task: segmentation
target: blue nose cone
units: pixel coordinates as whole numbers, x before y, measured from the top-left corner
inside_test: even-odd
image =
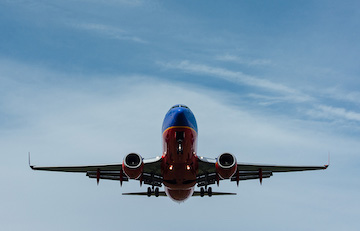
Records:
[[[162,128],[163,132],[170,127],[178,126],[182,126],[189,127],[193,129],[197,132],[197,124],[194,116],[192,112],[189,108],[184,105],[176,105],[171,108],[166,115],[163,123],[163,127]]]

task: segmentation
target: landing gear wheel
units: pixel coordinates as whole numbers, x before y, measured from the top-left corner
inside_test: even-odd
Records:
[[[205,193],[205,191],[203,187],[201,187],[200,190],[200,196],[203,197],[204,197]]]
[[[212,189],[213,188],[209,187],[207,192],[209,197],[213,196],[212,195]]]
[[[160,188],[156,187],[154,193],[155,197],[158,197],[159,195],[159,189]]]
[[[147,189],[147,195],[149,198],[152,194],[152,190],[149,186]]]

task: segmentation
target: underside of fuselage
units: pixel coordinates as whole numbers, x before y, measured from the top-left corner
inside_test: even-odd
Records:
[[[176,201],[181,202],[192,196],[196,182],[196,177],[198,170],[198,165],[196,153],[197,139],[197,127],[195,118],[190,109],[182,105],[175,106],[169,110],[165,117],[163,125],[163,147],[162,170],[163,184],[164,184],[166,195]]]

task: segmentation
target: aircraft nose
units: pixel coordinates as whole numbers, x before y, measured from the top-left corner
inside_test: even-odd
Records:
[[[178,123],[182,125],[186,125],[188,121],[188,119],[184,109],[180,108],[175,111],[173,116],[173,120],[178,122]]]
[[[170,127],[175,126],[184,126],[189,127],[193,129],[197,132],[197,127],[195,118],[191,110],[186,107],[182,106],[183,107],[178,106],[180,107],[175,107],[171,108],[165,117],[163,124],[163,132]]]
[[[188,117],[184,109],[180,108],[178,109],[177,109],[172,113],[174,113],[172,117],[173,117],[172,120],[175,126],[175,124],[178,126],[188,126],[189,122],[189,119],[186,117]]]

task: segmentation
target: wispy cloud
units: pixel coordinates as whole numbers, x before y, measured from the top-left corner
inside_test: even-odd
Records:
[[[126,31],[116,27],[108,25],[95,23],[74,23],[70,25],[77,29],[89,31],[93,32],[99,35],[113,39],[124,40],[130,41],[138,43],[147,43],[147,41]]]
[[[246,74],[240,71],[233,71],[225,68],[215,67],[209,65],[193,63],[188,60],[177,62],[160,63],[164,68],[175,69],[196,75],[210,76],[242,86],[254,87],[256,90],[246,96],[254,100],[258,105],[267,106],[286,102],[291,103],[296,110],[304,115],[327,120],[338,121],[360,122],[360,114],[350,109],[342,108],[331,106],[332,102],[330,99],[339,99],[352,101],[356,102],[357,92],[355,92],[344,94],[340,91],[336,91],[336,94],[329,98],[328,93],[320,93],[320,91],[311,91],[307,92],[279,83]],[[324,95],[327,99],[323,99]]]
[[[248,59],[241,57],[233,55],[227,54],[223,55],[220,55],[216,57],[216,60],[235,63],[240,64],[251,66],[267,66],[272,65],[272,64],[271,60],[267,59]]]
[[[341,101],[343,101],[358,104],[360,104],[360,92],[356,91],[348,91],[348,92],[338,88],[339,87],[333,87],[335,88],[330,88],[323,91],[322,92],[323,95],[329,98]]]
[[[312,97],[299,91],[299,90],[292,88],[282,84],[273,82],[268,80],[259,78],[245,74],[239,71],[232,71],[224,68],[214,67],[208,65],[191,63],[190,61],[180,61],[182,62],[165,63],[161,63],[164,67],[169,68],[178,69],[186,72],[203,75],[207,75],[218,78],[240,85],[245,85],[260,88],[285,95],[283,98],[284,101],[289,100],[297,102],[304,102],[312,100]]]
[[[260,105],[267,106],[274,104],[283,102],[284,100],[282,96],[270,96],[261,94],[251,93],[246,96],[257,101]]]
[[[141,6],[145,3],[144,2],[143,0],[108,0],[103,3],[112,4],[118,4],[122,5],[136,7]]]
[[[334,119],[338,119],[355,121],[360,122],[360,113],[359,113],[342,108],[335,107],[323,105],[318,105],[315,109],[307,111],[308,115],[319,118]]]

